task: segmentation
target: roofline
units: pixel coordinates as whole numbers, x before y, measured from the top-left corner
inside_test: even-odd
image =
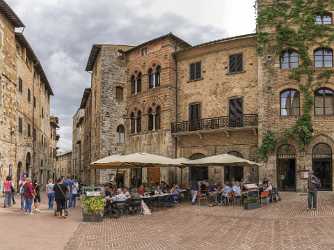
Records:
[[[200,48],[216,44],[233,41],[243,39],[252,38],[257,36],[257,33],[252,33],[248,34],[231,37],[223,38],[224,39],[212,40],[214,41],[207,42],[193,46],[194,47],[184,49],[174,53],[176,54],[174,55],[182,54],[182,53],[193,49]]]
[[[171,33],[166,34],[156,38],[150,40],[136,46],[130,49],[125,52],[127,54],[135,50],[145,46],[147,45],[155,42],[169,37],[170,38],[178,42],[179,43],[183,44],[187,46],[192,47],[192,45],[170,32]]]
[[[51,87],[44,70],[38,58],[27,40],[23,34],[24,33],[21,33],[15,32],[15,37],[17,41],[27,49],[34,62],[34,65],[38,72],[41,76],[41,80],[45,83],[50,95],[52,95],[53,97],[54,94]]]
[[[84,91],[80,106],[80,109],[82,109],[86,106],[88,99],[89,96],[91,92],[91,88],[86,88]]]
[[[23,23],[13,10],[4,0],[0,0],[0,13],[6,16],[6,17],[12,24],[15,28],[24,28],[25,26]]]

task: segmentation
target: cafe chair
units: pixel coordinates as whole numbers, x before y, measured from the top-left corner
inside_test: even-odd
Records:
[[[206,194],[201,192],[198,192],[197,197],[198,205],[201,206],[201,202],[202,202],[204,201],[207,205],[208,203],[208,198]]]

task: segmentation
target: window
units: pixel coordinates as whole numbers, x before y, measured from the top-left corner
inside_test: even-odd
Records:
[[[233,54],[235,55],[230,55],[229,60],[229,73],[235,73],[242,72],[243,70],[243,55],[241,54]]]
[[[159,130],[161,127],[161,109],[159,105],[156,109],[155,116],[155,130]]]
[[[122,102],[123,100],[123,88],[121,87],[116,87],[116,99],[118,102]]]
[[[31,101],[31,92],[29,88],[28,91],[27,99],[30,104]]]
[[[200,80],[201,78],[201,62],[198,62],[190,64],[190,80]]]
[[[22,118],[19,118],[18,123],[18,130],[21,135],[23,131],[23,123]]]
[[[36,129],[34,127],[33,132],[33,139],[35,142],[36,138]]]
[[[161,68],[158,64],[158,66],[156,66],[154,70],[151,67],[148,72],[148,77],[149,87],[150,89],[153,88],[160,86],[160,76]]]
[[[141,131],[141,111],[138,111],[137,113],[137,117],[136,121],[138,121],[136,123],[137,131],[135,132],[140,133]]]
[[[149,88],[153,88],[154,86],[154,78],[155,76],[152,69],[150,68],[148,72],[148,78],[149,84]]]
[[[148,130],[150,131],[154,130],[154,115],[152,109],[153,108],[149,108],[148,113]]]
[[[155,87],[161,86],[160,85],[160,78],[161,66],[158,65],[155,70]]]
[[[141,93],[141,86],[142,78],[142,74],[140,73],[137,74],[132,76],[131,79],[131,94],[135,95],[139,93],[140,91]]]
[[[300,95],[298,91],[293,89],[288,89],[290,90],[284,90],[280,95],[280,115],[283,116],[298,116],[300,113]]]
[[[23,91],[23,82],[21,78],[19,78],[19,84],[18,82],[19,88],[19,92],[22,93]]]
[[[296,51],[290,50],[288,50],[283,52],[280,59],[280,63],[281,69],[290,69],[297,68],[299,65],[299,55]]]
[[[327,116],[330,115],[334,115],[334,91],[330,89],[326,88],[322,88],[315,91],[315,115],[323,115]]]
[[[132,111],[130,118],[131,122],[131,133],[135,133],[136,131],[136,122],[135,115]]]
[[[33,100],[33,105],[35,109],[36,107],[36,97],[34,95]]]
[[[314,54],[315,68],[330,67],[334,66],[333,65],[333,53],[332,49],[328,48],[319,48],[314,51]]]
[[[148,53],[148,49],[149,48],[145,47],[141,49],[141,54],[142,56],[146,56]]]
[[[44,118],[44,109],[42,107],[41,117]]]
[[[124,144],[125,142],[125,129],[123,125],[119,125],[117,128],[117,137],[116,139],[118,144]]]
[[[243,98],[241,97],[234,97],[229,99],[229,126],[232,127],[243,127],[243,121],[244,117],[243,112]]]
[[[194,103],[189,105],[189,130],[192,131],[200,129],[201,110],[201,105],[198,103]]]
[[[31,137],[31,126],[28,122],[27,127],[27,136],[30,137]]]
[[[321,15],[316,15],[315,18],[315,23],[319,25],[331,25],[332,23],[332,14],[330,13],[326,13]]]

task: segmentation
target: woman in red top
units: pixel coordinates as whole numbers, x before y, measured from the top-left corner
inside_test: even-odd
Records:
[[[137,191],[138,193],[139,194],[143,196],[145,192],[145,189],[143,185],[140,185]]]
[[[13,189],[13,185],[11,179],[11,177],[9,176],[7,176],[6,180],[3,185],[4,187],[3,191],[5,196],[4,205],[5,209],[7,207],[11,207],[12,195],[13,195],[12,191]]]
[[[23,188],[24,188],[24,192],[25,206],[25,213],[28,214],[32,214],[32,205],[34,197],[34,190],[31,179],[29,178],[27,178]]]

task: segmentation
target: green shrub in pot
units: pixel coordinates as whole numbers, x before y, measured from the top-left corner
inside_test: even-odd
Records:
[[[91,215],[103,215],[105,204],[105,200],[104,198],[99,196],[100,197],[84,197],[82,201],[83,211],[84,214]]]

